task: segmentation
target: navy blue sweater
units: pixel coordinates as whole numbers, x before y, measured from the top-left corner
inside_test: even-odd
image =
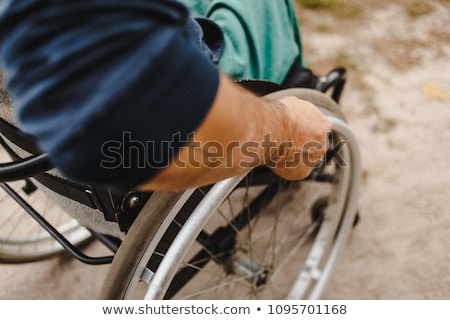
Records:
[[[145,0],[37,1],[31,0],[9,0],[0,3],[0,59],[6,80],[6,84],[14,99],[22,129],[37,137],[43,151],[49,152],[54,163],[65,175],[81,182],[123,190],[128,190],[148,180],[168,164],[171,158],[187,140],[205,117],[216,95],[219,78],[217,68],[199,47],[193,36],[194,32],[186,32],[190,19],[187,9],[175,1]]]

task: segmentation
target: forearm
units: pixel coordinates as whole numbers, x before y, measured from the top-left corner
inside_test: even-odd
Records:
[[[202,125],[198,128],[188,144],[179,151],[167,168],[162,171],[153,179],[142,186],[143,189],[160,190],[166,190],[183,189],[212,183],[244,172],[255,166],[261,165],[265,162],[263,153],[258,143],[263,140],[264,134],[273,130],[274,125],[269,125],[268,121],[276,123],[274,117],[276,113],[270,106],[268,102],[258,98],[249,92],[240,87],[225,77],[221,76],[219,89],[213,105]],[[243,154],[243,146],[247,149],[248,153]]]

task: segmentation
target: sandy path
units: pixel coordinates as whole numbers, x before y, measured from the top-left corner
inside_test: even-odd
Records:
[[[361,12],[345,18],[335,17],[346,13],[319,11],[301,11],[304,39],[309,65],[315,70],[323,72],[339,63],[349,67],[349,83],[342,102],[343,109],[360,142],[364,163],[364,181],[360,203],[362,220],[353,233],[325,294],[325,299],[450,299],[450,212],[448,208],[450,196],[450,171],[448,167],[450,132],[450,4],[446,1],[427,1],[433,9],[414,16],[403,1],[352,1],[348,3],[365,4]],[[86,266],[66,257],[62,257],[25,265],[0,265],[0,299],[95,299],[107,268]],[[103,253],[99,246],[93,244],[87,252],[95,254]]]

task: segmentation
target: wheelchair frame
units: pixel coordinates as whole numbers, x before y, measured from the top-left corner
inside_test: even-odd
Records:
[[[75,258],[83,263],[95,265],[104,264],[109,264],[114,260],[114,255],[102,257],[88,257],[59,232],[35,210],[16,192],[6,183],[10,181],[25,180],[27,185],[24,190],[28,193],[33,192],[36,187],[30,178],[36,179],[40,183],[59,194],[98,210],[102,213],[106,221],[111,221],[119,225],[120,231],[127,233],[130,229],[147,201],[153,193],[144,193],[133,190],[125,194],[116,194],[108,190],[102,190],[88,186],[83,186],[45,173],[54,168],[47,154],[39,154],[33,138],[25,135],[18,129],[5,121],[0,120],[0,131],[8,140],[12,141],[33,155],[23,159],[14,152],[2,138],[0,143],[15,161],[0,165],[0,186],[68,252]],[[327,92],[331,89],[331,97],[337,104],[341,96],[346,80],[345,68],[337,68],[324,77],[319,78],[316,90],[323,93]],[[262,96],[266,96],[285,88],[273,83],[258,81],[241,81],[242,86]],[[185,251],[190,243],[187,238],[195,239],[195,233],[201,233],[202,224],[198,219],[192,222],[198,226],[194,228],[184,228],[188,233],[180,238],[176,233],[170,241],[179,241],[178,251]],[[95,238],[101,242],[115,254],[121,245],[121,239],[100,233],[94,230],[89,230]],[[179,264],[182,260],[173,261],[173,259],[161,262],[161,268],[166,271],[158,276],[161,283],[174,276],[175,270],[169,266]],[[334,128],[338,128],[340,132],[344,134],[344,138],[352,141],[352,147],[357,151],[357,143],[346,125],[337,119],[332,119]],[[358,153],[352,155],[355,166],[353,174],[355,186],[359,186],[360,162]],[[307,179],[317,181],[332,181],[333,177],[322,172],[318,169]],[[146,298],[170,298],[172,294],[165,295],[160,292],[154,291],[147,294]],[[312,296],[317,298],[322,291],[328,279],[325,278]],[[220,183],[224,184],[230,183],[236,186],[241,182],[242,178],[237,177]],[[356,205],[357,192],[352,197],[350,211],[356,212]],[[264,174],[262,167],[260,179],[273,179],[271,175]],[[332,159],[334,150],[330,150],[325,158]],[[332,255],[333,261],[338,257],[339,251],[334,251]],[[184,220],[189,220],[188,213]],[[162,284],[155,286],[162,289]],[[338,240],[344,242],[346,237]],[[211,188],[220,188],[215,185]],[[258,203],[253,205],[258,208]],[[177,257],[181,258],[179,253]]]

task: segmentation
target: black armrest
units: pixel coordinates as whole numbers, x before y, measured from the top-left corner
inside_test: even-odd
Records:
[[[39,154],[41,155],[31,156],[27,158],[7,163],[0,164],[0,182],[4,182],[20,180],[31,177],[49,170],[54,167],[47,154]]]

